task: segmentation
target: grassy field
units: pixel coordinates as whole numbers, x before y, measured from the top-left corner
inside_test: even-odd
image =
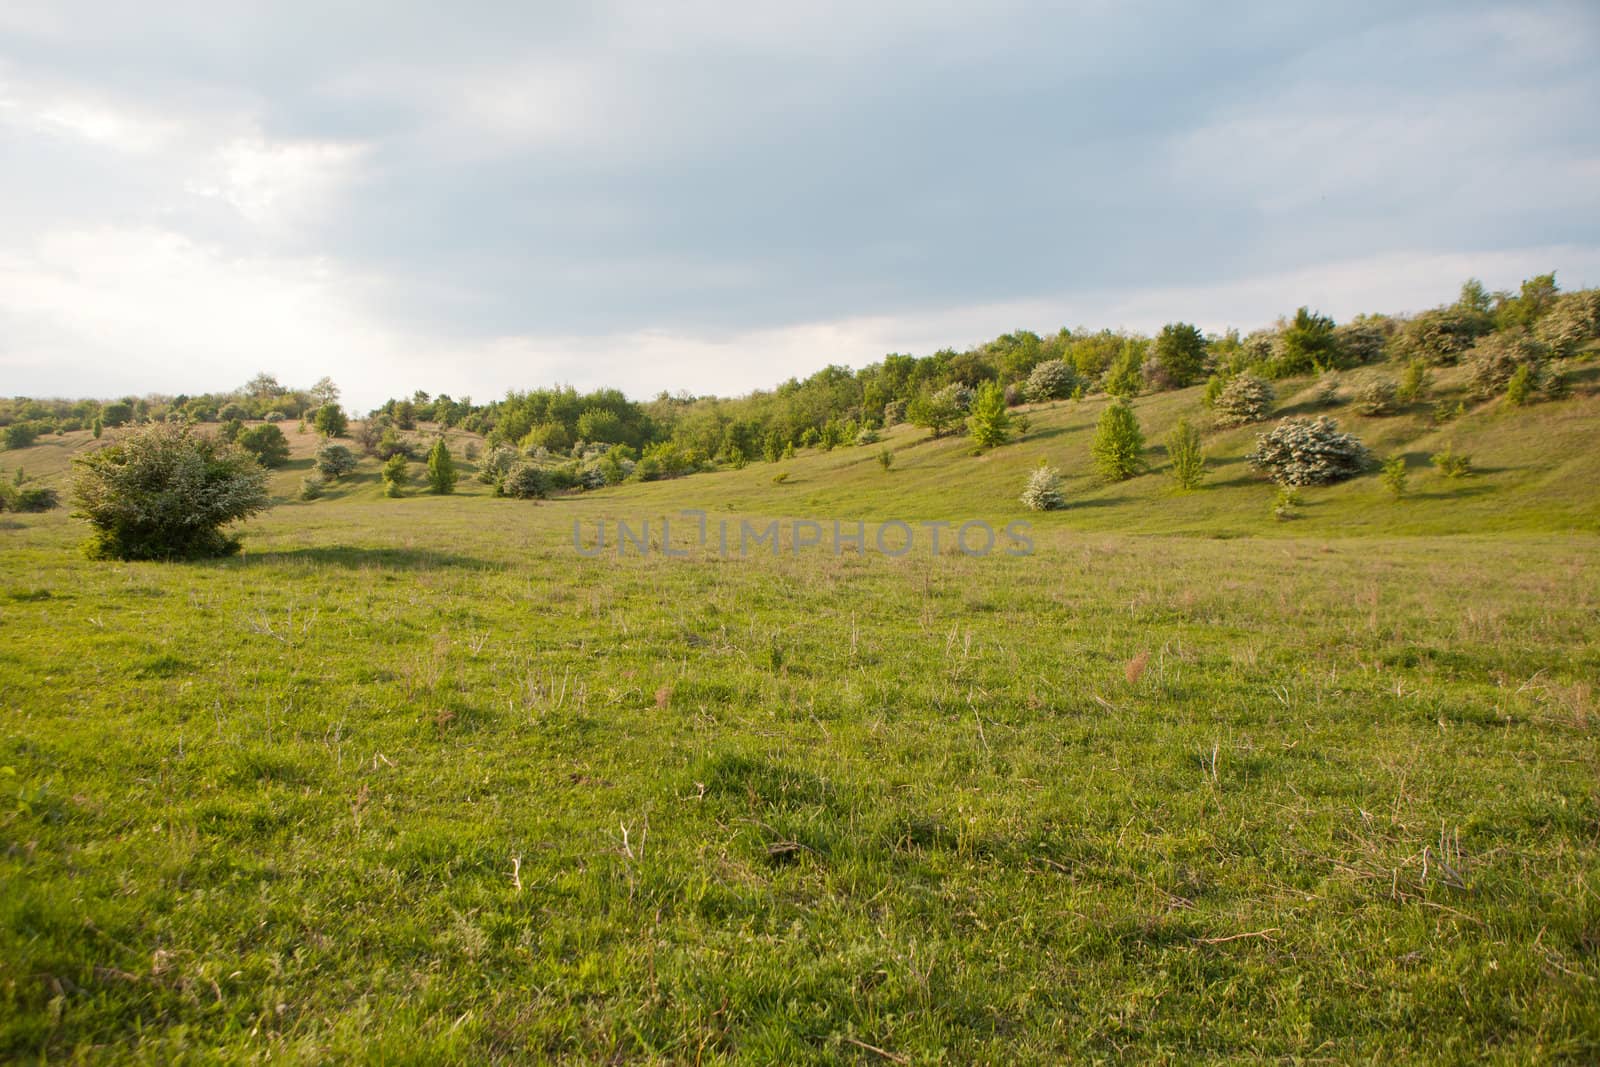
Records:
[[[1038,409],[1028,439],[983,456],[897,428],[889,473],[872,446],[534,504],[494,499],[470,480],[456,497],[381,498],[372,461],[321,501],[292,501],[312,440],[274,483],[286,500],[250,526],[243,557],[193,565],[91,563],[76,551],[84,530],[64,513],[4,517],[0,553],[0,1059],[137,1061],[1061,1062],[1065,1060],[1594,1061],[1600,1057],[1600,454],[1591,381],[1574,398],[1518,412],[1487,405],[1439,428],[1420,411],[1381,421],[1337,415],[1382,454],[1404,453],[1416,471],[1411,498],[1393,503],[1372,476],[1308,494],[1302,520],[1274,521],[1269,488],[1244,469],[1251,430],[1209,435],[1211,487],[1175,495],[1159,471],[1114,487],[1091,484],[1085,455],[1100,401]],[[1071,509],[1033,517],[1033,556],[807,551],[729,560],[684,541],[688,559],[578,556],[571,529],[704,507],[715,517],[1012,521],[1023,477],[1043,457],[1066,470]],[[3,457],[58,480],[81,434]],[[1138,402],[1152,443],[1197,400],[1190,390]],[[1480,473],[1458,481],[1432,474],[1425,456],[1448,442],[1472,453]]]

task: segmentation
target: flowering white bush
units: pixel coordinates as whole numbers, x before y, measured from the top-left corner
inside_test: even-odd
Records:
[[[1234,426],[1263,420],[1267,417],[1275,395],[1272,386],[1261,378],[1248,374],[1241,374],[1228,381],[1212,404],[1219,425]]]
[[[1031,510],[1039,511],[1060,510],[1067,505],[1061,489],[1060,473],[1057,469],[1043,464],[1030,475],[1020,499],[1023,504]]]
[[[1358,391],[1354,405],[1355,410],[1362,415],[1371,416],[1381,416],[1395,413],[1399,406],[1398,386],[1392,379],[1380,378],[1367,383]]]
[[[1569,355],[1589,340],[1600,336],[1600,289],[1585,289],[1559,295],[1550,310],[1538,320],[1535,326],[1535,337],[1558,355]]]
[[[1361,472],[1368,462],[1369,452],[1355,436],[1338,431],[1336,423],[1326,415],[1313,419],[1284,418],[1271,430],[1258,436],[1256,449],[1246,457],[1252,466],[1267,473],[1278,484],[1291,487],[1327,484],[1347,479]]]
[[[1067,397],[1071,394],[1077,383],[1076,370],[1062,359],[1043,361],[1034,367],[1023,387],[1024,396],[1031,402],[1039,402]]]

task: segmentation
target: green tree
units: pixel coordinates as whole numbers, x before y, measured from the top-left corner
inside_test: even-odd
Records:
[[[275,425],[268,423],[245,430],[237,435],[237,443],[257,460],[264,468],[280,468],[287,464],[290,454],[287,439],[281,430]]]
[[[384,488],[385,495],[389,497],[401,497],[410,480],[409,461],[404,453],[396,453],[390,457],[381,469],[381,477]]]
[[[1281,351],[1273,368],[1278,377],[1284,377],[1324,371],[1336,367],[1338,348],[1333,320],[1302,306],[1281,334]]]
[[[92,424],[92,431],[94,439],[98,440],[102,437],[104,426],[101,416],[96,416]]]
[[[1405,494],[1407,487],[1408,474],[1405,460],[1403,456],[1395,455],[1384,461],[1382,472],[1382,481],[1385,487],[1396,500],[1400,499]]]
[[[1143,387],[1142,349],[1130,341],[1124,344],[1122,350],[1107,372],[1103,387],[1106,392],[1114,397],[1129,398],[1137,396]]]
[[[1166,325],[1154,341],[1154,357],[1158,367],[1174,388],[1181,388],[1199,380],[1205,370],[1207,350],[1207,340],[1198,328],[1190,324],[1179,322]]]
[[[347,416],[338,404],[329,402],[316,409],[312,424],[319,434],[329,438],[345,436],[348,425]]]
[[[230,554],[239,548],[238,539],[222,534],[221,527],[267,508],[266,474],[247,452],[183,424],[162,422],[137,427],[111,444],[74,460],[73,487],[78,517],[85,519],[94,531],[88,550],[93,557],[132,560],[186,559]]]
[[[978,448],[990,448],[1003,444],[1010,438],[1011,420],[1005,401],[1004,391],[997,381],[984,382],[980,387],[967,421],[970,436]]]
[[[892,468],[894,461],[894,454],[888,447],[881,449],[877,457],[877,461],[881,469],[886,472]]]
[[[1195,489],[1200,485],[1206,474],[1205,461],[1201,436],[1186,418],[1181,418],[1168,436],[1167,443],[1169,458],[1172,463],[1172,477],[1180,488],[1186,490]]]
[[[1096,469],[1108,480],[1119,481],[1129,479],[1144,469],[1143,453],[1145,440],[1137,419],[1131,407],[1125,399],[1119,399],[1106,408],[1101,417],[1091,449]]]
[[[913,425],[930,430],[934,438],[940,437],[962,414],[954,398],[942,391],[937,392],[926,387],[907,405],[907,418]]]
[[[427,460],[427,474],[430,490],[434,493],[444,495],[453,493],[457,480],[457,472],[444,438],[440,436],[430,451]]]

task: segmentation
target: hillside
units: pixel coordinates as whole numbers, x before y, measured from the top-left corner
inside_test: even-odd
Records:
[[[959,432],[935,440],[924,430],[904,424],[886,429],[877,445],[801,450],[794,459],[559,496],[551,503],[583,513],[624,514],[630,509],[707,508],[756,515],[902,521],[1024,517],[1043,528],[1224,537],[1259,536],[1440,535],[1513,531],[1600,530],[1600,364],[1579,364],[1569,398],[1510,408],[1502,398],[1475,402],[1465,390],[1465,368],[1436,368],[1429,396],[1395,415],[1363,418],[1350,402],[1365,381],[1397,373],[1392,363],[1343,372],[1333,403],[1318,401],[1313,378],[1281,380],[1271,420],[1248,426],[1219,430],[1202,404],[1202,386],[1138,397],[1133,404],[1147,439],[1148,474],[1108,485],[1093,472],[1088,448],[1107,397],[1018,407],[1032,423],[1021,439],[979,455]],[[1303,490],[1300,518],[1282,523],[1271,516],[1274,487],[1243,460],[1260,432],[1281,416],[1330,415],[1381,458],[1404,455],[1411,480],[1407,497],[1396,503],[1380,483],[1376,471],[1340,485]],[[373,458],[315,502],[300,502],[297,493],[320,439],[284,422],[293,457],[289,467],[273,473],[272,488],[281,508],[260,522],[290,524],[337,507],[338,501],[382,503]],[[72,456],[97,444],[85,430],[43,437],[30,448],[0,453],[0,470],[22,467],[30,477],[65,490]],[[1200,490],[1179,493],[1166,475],[1165,436],[1180,417],[1203,429],[1210,475]],[[1060,513],[1027,513],[1016,499],[1029,472],[1043,461],[1062,470],[1070,506]],[[1432,468],[1428,457],[1445,448],[1472,457],[1473,475],[1447,479]],[[488,488],[470,477],[475,467],[464,460],[458,499],[488,495]],[[458,458],[469,443],[484,448],[482,436],[452,429],[446,436]],[[1434,407],[1465,404],[1465,413],[1440,423]],[[881,469],[877,457],[885,447],[895,454],[891,471]],[[436,432],[424,426],[415,437],[426,441]]]

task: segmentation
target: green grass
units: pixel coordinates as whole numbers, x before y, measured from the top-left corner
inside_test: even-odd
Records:
[[[1270,489],[1237,463],[1253,432],[1207,434],[1217,465],[1208,489],[1174,494],[1159,471],[1114,487],[1089,483],[1086,452],[1098,402],[1038,410],[1028,439],[982,455],[897,428],[888,473],[870,446],[537,504],[492,499],[468,477],[455,498],[382,499],[372,461],[321,501],[285,502],[249,526],[245,556],[193,565],[90,563],[76,552],[83,530],[63,513],[4,517],[0,580],[0,1059],[138,1061],[1031,1062],[1216,1059],[1593,1062],[1600,1054],[1600,560],[1595,547],[1594,396],[1510,412],[1489,405],[1440,430],[1422,415],[1341,420],[1383,451],[1427,452],[1452,439],[1484,473],[1450,484],[1417,463],[1412,498],[1392,504],[1375,475],[1306,495],[1305,519],[1274,521]],[[1023,476],[1043,456],[1066,470],[1073,508],[1034,520],[1035,556],[803,554],[745,559],[578,558],[571,523],[656,518],[694,505],[734,517],[1016,519]],[[1197,402],[1192,390],[1137,403],[1151,441]],[[70,441],[27,454],[28,469],[59,478]],[[298,485],[312,442],[296,438],[296,466],[273,479],[285,497]]]

